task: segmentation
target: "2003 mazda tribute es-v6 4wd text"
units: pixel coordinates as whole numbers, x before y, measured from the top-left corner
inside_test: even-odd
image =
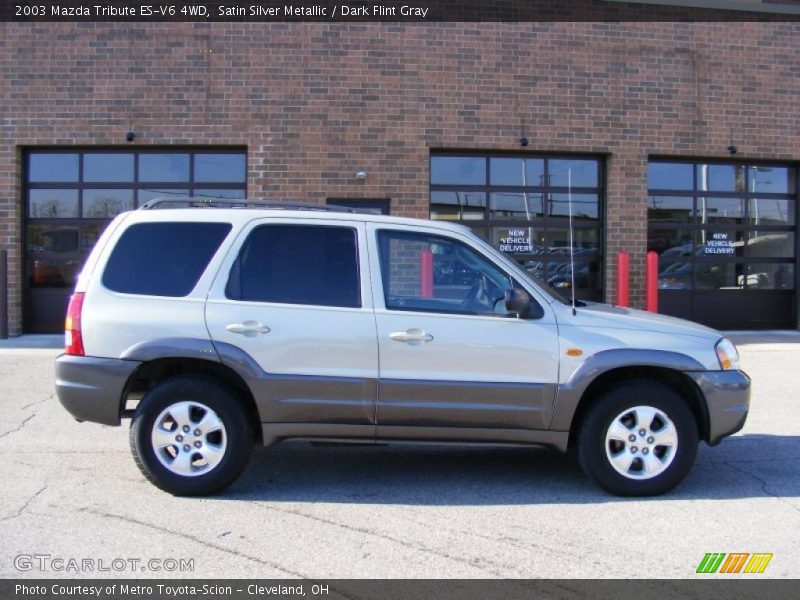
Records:
[[[256,438],[267,446],[286,439],[352,443],[425,442],[542,445],[563,451],[574,445],[583,470],[602,487],[617,495],[655,495],[675,487],[691,469],[700,439],[712,445],[743,427],[749,406],[749,378],[740,370],[736,347],[715,331],[687,321],[601,304],[566,301],[490,245],[460,225],[357,213],[351,210],[249,201],[213,201],[197,207],[191,201],[157,200],[118,216],[100,237],[79,277],[66,319],[66,352],[56,360],[58,398],[75,419],[115,425],[131,417],[130,440],[136,464],[153,484],[176,495],[212,494],[231,484],[244,469]]]

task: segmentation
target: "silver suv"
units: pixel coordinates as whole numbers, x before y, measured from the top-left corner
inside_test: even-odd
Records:
[[[130,441],[136,463],[151,482],[174,495],[210,494],[231,485],[246,465],[255,438],[267,446],[286,439],[372,443],[392,441],[540,445],[564,451],[575,445],[583,470],[602,487],[617,495],[655,495],[675,487],[690,471],[700,439],[712,445],[743,427],[748,412],[750,379],[740,369],[736,347],[715,331],[687,321],[602,304],[570,303],[464,227],[445,223],[244,201],[232,206],[220,201],[201,207],[153,201],[139,210],[119,215],[107,228],[87,260],[70,303],[66,324],[66,352],[56,360],[58,398],[75,419],[113,425],[131,417]]]

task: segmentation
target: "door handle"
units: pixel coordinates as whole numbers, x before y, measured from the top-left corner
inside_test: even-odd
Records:
[[[248,320],[243,323],[238,323],[230,324],[226,326],[228,332],[245,335],[247,337],[255,337],[261,334],[265,334],[270,332],[270,328],[262,325],[259,321]]]
[[[434,337],[423,330],[418,328],[412,328],[402,332],[394,332],[389,335],[391,339],[398,342],[408,343],[412,345],[419,345],[433,341]]]

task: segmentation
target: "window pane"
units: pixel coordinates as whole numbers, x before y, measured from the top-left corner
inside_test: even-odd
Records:
[[[778,258],[787,258],[795,256],[795,234],[792,232],[781,232],[755,231],[749,233],[748,251],[749,257]]]
[[[544,159],[538,159],[506,158],[492,158],[490,161],[490,177],[492,185],[513,186],[544,186]]]
[[[531,227],[492,227],[492,233],[493,243],[495,247],[501,251],[509,254],[528,255],[537,255],[544,254],[546,250],[546,239],[544,229]]]
[[[217,182],[244,183],[246,180],[246,162],[244,154],[237,154],[227,153],[225,154],[195,154],[194,161],[194,181],[199,182]]]
[[[567,187],[569,184],[569,175],[571,170],[571,187],[598,187],[598,176],[599,164],[597,160],[557,159],[550,159],[548,165],[550,186],[556,186]]]
[[[188,154],[177,154],[173,153],[165,154],[156,154],[144,153],[139,155],[139,180],[143,182],[189,182],[189,166],[190,162]]]
[[[74,288],[82,261],[77,259],[51,258],[36,257],[28,259],[28,278],[29,286],[35,288]]]
[[[572,210],[573,218],[578,219],[597,219],[599,212],[599,202],[597,194],[572,194]],[[549,207],[549,215],[554,216],[569,216],[569,194],[563,193],[561,194],[550,194]]]
[[[267,225],[256,228],[245,243],[231,271],[226,290],[226,297],[237,300],[355,308],[361,306],[357,237],[354,229],[345,227],[277,225]]]
[[[81,226],[81,237],[80,242],[82,251],[89,251],[95,244],[107,226],[107,223],[88,223]]]
[[[690,190],[694,189],[693,168],[692,164],[652,162],[648,166],[648,188],[655,190],[659,189],[674,190]]]
[[[380,231],[378,235],[382,276],[386,306],[389,310],[406,310],[426,312],[441,312],[461,314],[506,314],[503,296],[511,283],[507,274],[479,253],[458,241],[443,237],[392,231]],[[423,267],[429,260],[433,271]]]
[[[91,182],[133,182],[134,178],[134,159],[133,154],[109,153],[110,154],[86,153],[84,156],[83,168],[84,172],[83,177],[84,181]]]
[[[486,202],[486,195],[482,192],[446,191],[431,191],[431,220],[480,220],[484,219]]]
[[[666,196],[653,194],[648,199],[648,220],[688,224],[692,222],[693,210],[693,197]]]
[[[753,166],[749,168],[750,186],[750,192],[762,192],[790,194],[795,194],[795,184],[797,175],[793,169],[782,167],[758,166]]]
[[[433,156],[431,160],[431,184],[483,185],[486,183],[486,160],[482,157],[453,157]]]
[[[690,230],[678,229],[656,228],[651,227],[648,231],[648,237],[647,250],[656,252],[664,259],[670,258],[674,259],[681,256],[691,256],[693,251],[692,242],[692,234]]]
[[[32,182],[78,182],[79,161],[78,154],[52,153],[35,153],[29,155],[29,166],[28,179]]]
[[[765,199],[750,199],[748,225],[795,225],[795,213],[796,205],[795,201],[789,200]]]
[[[83,203],[82,208],[84,217],[91,218],[112,218],[124,211],[134,210],[133,189],[84,189],[83,196]]]
[[[193,193],[193,197],[216,198],[239,199],[245,199],[246,194],[244,189],[195,189]]]
[[[543,195],[535,193],[524,193],[499,192],[491,194],[491,218],[498,219],[509,219],[530,220],[534,218],[539,218],[544,215],[543,206]]]
[[[724,257],[743,256],[744,244],[744,236],[742,231],[736,230],[708,230],[700,229],[696,255],[700,257],[715,257],[720,258]]]
[[[790,290],[795,288],[795,276],[794,265],[790,264],[749,264],[747,267],[747,288],[754,289]]]
[[[696,166],[697,176],[697,189],[701,191],[731,191],[744,192],[745,188],[745,174],[743,166],[727,165],[711,165],[701,164]]]
[[[79,247],[79,230],[77,226],[69,225],[31,224],[28,228],[27,248],[29,253],[37,254],[41,253],[45,254],[49,253],[60,254],[77,252]]]
[[[103,275],[103,284],[110,290],[122,293],[172,297],[183,297],[190,293],[223,240],[231,229],[231,225],[226,223],[195,223],[161,222],[133,224],[123,233],[110,256]]]
[[[740,263],[720,262],[699,262],[694,264],[695,272],[695,289],[700,290],[735,289],[742,289],[744,286],[744,265]]]
[[[29,216],[32,218],[74,218],[79,216],[78,211],[78,190],[72,189],[33,189],[28,191],[29,201]]]
[[[573,229],[574,256],[578,257],[599,251],[599,231],[596,229]],[[570,240],[569,229],[548,229],[548,249],[562,249],[568,253]]]
[[[744,202],[742,198],[723,198],[699,197],[697,200],[697,215],[700,223],[715,224],[742,224],[744,217]]]

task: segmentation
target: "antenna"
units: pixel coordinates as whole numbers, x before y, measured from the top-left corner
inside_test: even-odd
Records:
[[[569,225],[570,262],[571,288],[571,295],[572,313],[574,317],[576,314],[575,279],[574,248],[573,217],[572,187],[571,184],[571,167],[568,170],[568,191]]]

